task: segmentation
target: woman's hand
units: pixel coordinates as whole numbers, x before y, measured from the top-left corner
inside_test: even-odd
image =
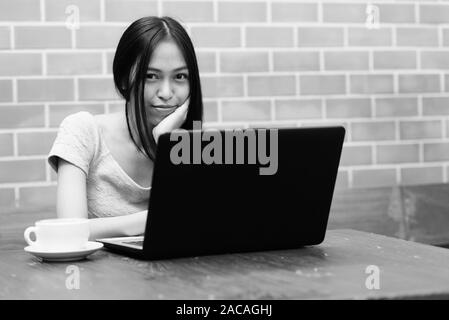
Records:
[[[185,121],[187,116],[187,112],[189,107],[190,96],[184,103],[169,115],[159,122],[157,126],[153,130],[153,136],[157,144],[160,135],[167,132],[170,132],[176,129],[180,128]]]

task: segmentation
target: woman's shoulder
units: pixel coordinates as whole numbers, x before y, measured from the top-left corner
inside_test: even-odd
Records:
[[[86,111],[81,111],[65,117],[61,124],[61,131],[65,132],[69,132],[87,143],[96,145],[103,146],[102,142],[106,142],[106,145],[110,146],[115,144],[120,145],[123,141],[124,132],[125,128],[123,122],[127,120],[122,114],[118,113],[96,114],[94,115]]]
[[[63,127],[77,127],[83,131],[90,131],[99,129],[103,132],[115,132],[120,122],[120,115],[116,113],[100,114],[92,114],[87,111],[80,111],[75,113],[74,113],[67,116],[62,120],[61,125]]]
[[[58,162],[58,158],[61,158],[81,168],[87,175],[91,161],[98,153],[99,143],[99,136],[91,113],[84,111],[80,111],[66,116],[62,121],[56,138],[48,156],[48,160],[51,166],[57,171]]]
[[[105,113],[103,114],[97,114],[92,116],[93,118],[96,122],[99,125],[106,128],[113,127],[117,121],[118,114],[116,113]]]
[[[62,138],[66,137],[71,139],[71,137],[75,137],[79,140],[83,141],[90,144],[95,144],[98,140],[98,130],[94,116],[90,112],[84,111],[81,111],[74,113],[67,116],[63,119],[60,125],[60,134]]]
[[[110,136],[114,136],[121,132],[122,126],[123,116],[119,113],[109,113],[107,114],[97,114],[93,116],[94,121],[95,123],[103,134],[106,135]]]
[[[61,127],[84,128],[93,127],[95,124],[94,120],[94,116],[89,112],[85,111],[80,111],[75,113],[74,113],[67,116],[63,119],[61,123]]]
[[[93,119],[94,115],[87,111],[78,111],[80,112],[73,113],[66,116],[63,120],[63,122],[70,121],[84,121]]]

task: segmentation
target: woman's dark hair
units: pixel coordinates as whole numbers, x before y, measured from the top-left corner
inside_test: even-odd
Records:
[[[132,23],[124,32],[118,44],[113,61],[113,72],[115,87],[126,101],[126,117],[129,134],[136,147],[154,161],[156,150],[156,143],[152,133],[154,126],[148,123],[144,102],[144,90],[148,65],[154,51],[160,42],[169,39],[174,41],[180,49],[186,62],[189,74],[190,94],[190,102],[186,119],[181,128],[186,129],[193,129],[193,121],[202,121],[203,113],[203,105],[198,65],[193,45],[189,36],[181,24],[172,18],[151,16],[141,18]],[[134,99],[133,111],[129,102],[132,94]],[[130,128],[135,128],[136,133]]]

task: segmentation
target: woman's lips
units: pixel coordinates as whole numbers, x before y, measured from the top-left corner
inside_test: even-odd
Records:
[[[163,114],[167,114],[167,115],[174,111],[177,107],[175,104],[175,106],[167,105],[156,105],[152,107],[154,108],[158,111]]]
[[[169,105],[152,105],[155,107],[166,108],[170,108],[175,106]]]
[[[153,105],[154,108],[161,109],[170,109],[178,107],[175,105],[176,106],[166,105]]]

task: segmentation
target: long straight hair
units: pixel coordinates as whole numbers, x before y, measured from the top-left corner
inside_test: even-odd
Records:
[[[179,22],[170,17],[162,17],[150,16],[141,18],[133,22],[124,32],[118,44],[113,61],[113,73],[115,86],[119,93],[126,101],[126,116],[128,131],[133,142],[140,151],[154,161],[156,152],[156,143],[152,133],[154,126],[147,121],[147,115],[144,102],[144,88],[146,81],[147,69],[153,53],[160,42],[169,39],[174,41],[182,53],[189,72],[190,102],[185,122],[180,128],[187,129],[193,129],[193,121],[202,121],[203,115],[203,107],[201,87],[198,66],[194,47],[190,38],[186,31]],[[132,95],[134,99],[134,105],[129,104]]]

